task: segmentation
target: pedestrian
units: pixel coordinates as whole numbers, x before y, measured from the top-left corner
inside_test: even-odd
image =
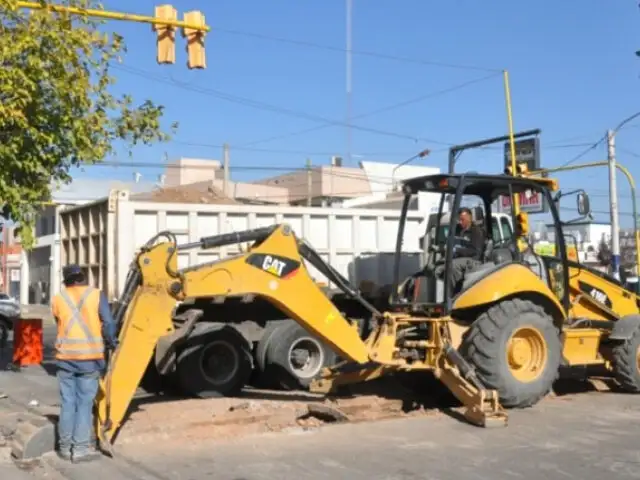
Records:
[[[101,456],[96,448],[93,432],[93,407],[99,384],[100,375],[105,369],[105,349],[114,349],[116,345],[115,325],[106,297],[99,289],[86,285],[86,279],[79,265],[72,264],[64,267],[62,272],[64,287],[51,301],[52,312],[57,324],[56,353],[57,375],[61,400],[61,407],[58,425],[59,446],[57,452],[60,457],[73,462],[90,461]]]

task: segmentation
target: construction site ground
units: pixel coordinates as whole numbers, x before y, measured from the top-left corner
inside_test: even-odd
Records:
[[[135,400],[131,413],[115,442],[115,459],[105,457],[94,463],[74,465],[59,459],[51,452],[34,461],[14,462],[10,456],[9,441],[0,440],[0,478],[103,479],[193,479],[206,478],[236,480],[285,479],[448,479],[557,479],[640,478],[640,396],[619,393],[609,389],[601,382],[563,381],[557,385],[556,392],[531,409],[511,412],[508,428],[483,429],[466,424],[458,418],[459,412],[441,392],[425,396],[418,402],[411,402],[408,392],[386,383],[368,385],[356,396],[328,402],[318,396],[303,393],[248,390],[239,398],[190,399],[157,397],[141,392]],[[46,358],[42,366],[29,367],[17,372],[4,369],[9,356],[5,351],[0,380],[0,401],[32,406],[55,423],[59,402],[54,372],[50,360],[50,347],[55,333],[51,322],[45,325]],[[340,416],[325,411],[329,405],[337,406],[351,421],[342,423]]]

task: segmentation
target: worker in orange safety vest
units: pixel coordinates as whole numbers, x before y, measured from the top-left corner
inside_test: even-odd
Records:
[[[68,265],[62,269],[64,288],[51,301],[52,312],[57,324],[56,351],[57,375],[61,399],[61,408],[58,425],[59,441],[58,455],[62,458],[74,462],[86,461],[101,457],[95,446],[93,432],[93,404],[98,389],[100,377],[105,368],[105,349],[115,349],[117,341],[115,325],[106,297],[99,289],[86,285],[84,274],[78,265]]]

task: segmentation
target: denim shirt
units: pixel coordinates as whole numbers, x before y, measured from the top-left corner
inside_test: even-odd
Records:
[[[112,315],[110,309],[106,296],[101,291],[99,306],[99,316],[102,323],[102,334],[104,339],[105,345],[115,346],[117,342],[116,333],[116,325]],[[56,360],[57,367],[61,369],[75,373],[85,373],[102,372],[105,367],[105,359],[97,360]]]

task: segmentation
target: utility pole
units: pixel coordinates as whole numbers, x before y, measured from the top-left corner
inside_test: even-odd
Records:
[[[229,187],[228,189],[229,181],[229,145],[226,143],[224,143],[223,148],[223,189],[225,197],[229,197]]]
[[[615,136],[614,131],[608,129],[607,134],[608,160],[609,176],[610,209],[611,231],[612,257],[611,264],[613,277],[620,279],[619,269],[620,261],[619,226],[619,219],[617,193],[616,176]]]
[[[309,208],[312,204],[312,174],[311,161],[308,157],[306,161],[307,175],[307,205]]]

